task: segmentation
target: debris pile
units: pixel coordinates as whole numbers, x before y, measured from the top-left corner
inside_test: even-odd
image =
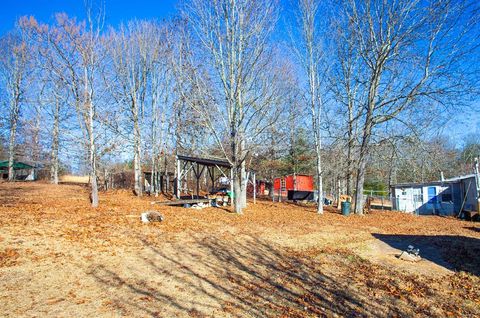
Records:
[[[413,245],[409,245],[407,248],[407,250],[402,252],[398,257],[399,259],[412,262],[417,262],[421,260],[420,254],[419,256],[420,250],[417,248],[416,250]]]
[[[191,208],[196,209],[201,209],[206,208],[210,206],[211,205],[207,203],[203,203],[201,202],[196,204],[195,204],[191,206]]]

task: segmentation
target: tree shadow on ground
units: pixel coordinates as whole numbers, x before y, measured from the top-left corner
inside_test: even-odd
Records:
[[[463,227],[466,229],[470,230],[474,232],[478,232],[476,233],[480,232],[480,228],[478,227],[470,226],[472,227]]]
[[[213,237],[203,238],[194,238],[192,243],[159,248],[142,238],[145,250],[149,256],[138,260],[138,268],[130,273],[120,272],[116,269],[97,265],[90,273],[102,285],[109,290],[123,289],[114,302],[123,309],[140,310],[151,316],[160,315],[168,316],[180,311],[195,315],[264,317],[268,316],[309,317],[339,315],[353,317],[378,316],[409,316],[403,309],[386,296],[368,296],[347,278],[327,272],[322,266],[325,260],[320,260],[315,254],[310,256],[281,248],[259,238],[243,236],[234,240]],[[353,256],[334,253],[331,268]],[[141,267],[149,278],[132,277],[139,273]],[[144,297],[149,301],[141,301]]]
[[[301,201],[296,202],[292,201],[283,201],[279,203],[281,203],[287,206],[290,206],[298,208],[300,207],[304,209],[309,212],[316,213],[317,213],[317,208],[315,204],[310,202],[309,203],[299,202]],[[328,212],[333,212],[330,210],[328,210]],[[334,213],[337,211],[333,211]],[[326,208],[327,206],[323,207]]]
[[[432,235],[396,235],[372,233],[374,237],[384,242],[394,248],[403,251],[410,245],[420,249],[420,256],[438,265],[446,268],[450,270],[463,271],[478,276],[480,275],[480,239],[466,236]]]

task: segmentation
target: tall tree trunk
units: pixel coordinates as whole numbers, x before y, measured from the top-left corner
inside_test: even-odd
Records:
[[[99,202],[98,191],[97,177],[96,168],[96,149],[94,131],[94,122],[95,110],[92,99],[92,94],[89,88],[88,70],[87,67],[84,67],[84,88],[85,100],[84,109],[88,109],[87,129],[89,141],[89,157],[90,173],[91,195],[91,203],[94,208],[98,207]]]
[[[358,164],[355,200],[355,213],[358,214],[363,215],[364,198],[363,193],[366,169],[366,163],[367,165],[369,147],[371,135],[374,124],[373,114],[375,107],[375,102],[377,98],[379,84],[385,60],[377,60],[375,69],[370,80],[370,83],[367,100],[367,110],[363,130],[362,143],[360,149]]]
[[[141,175],[141,140],[140,129],[138,119],[138,109],[136,105],[133,108],[134,132],[134,189],[137,196],[142,196]]]
[[[151,136],[151,167],[150,190],[150,196],[152,193],[152,188],[156,198],[158,195],[158,186],[157,181],[158,179],[156,166],[157,148],[156,131],[157,133],[157,114],[156,103],[155,92],[154,94],[152,104],[152,118],[151,131],[152,129]]]
[[[156,181],[157,179],[157,175],[156,166],[155,157],[156,156],[152,155],[151,165],[150,189],[149,194],[150,196],[152,193],[152,189],[155,194],[156,197],[158,189],[157,191],[158,186]]]
[[[164,140],[165,136],[164,132],[165,122],[165,113],[162,108],[161,122],[160,125],[160,134],[159,139],[160,143],[157,149],[158,162],[157,173],[161,173],[159,172],[162,171],[163,178],[163,182],[161,192],[165,193],[168,192],[169,180],[167,177],[167,152],[164,146],[165,144]],[[156,198],[158,195],[158,186],[155,192]],[[162,167],[162,155],[163,157],[163,170]],[[157,182],[158,184],[158,177]]]
[[[92,207],[97,208],[99,203],[98,192],[97,178],[96,167],[96,149],[94,135],[94,114],[93,105],[89,104],[89,123],[88,127],[89,133],[89,138],[90,172],[91,194],[91,199]]]
[[[312,119],[312,126],[314,137],[316,160],[317,189],[318,193],[317,204],[317,214],[323,214],[323,178],[322,174],[321,151],[321,143],[320,120],[320,107],[317,107],[318,100],[317,99],[316,74],[312,56],[311,57],[309,73],[310,73],[310,83],[311,103],[310,107]]]
[[[355,213],[361,215],[363,214],[364,198],[363,192],[365,179],[366,167],[367,162],[368,158],[368,150],[371,134],[372,125],[370,116],[367,114],[366,122],[364,129],[364,134],[362,140],[358,162],[357,177],[355,199]]]
[[[295,114],[296,109],[294,109],[294,102],[292,101],[289,103],[291,104],[289,110],[289,122],[290,126],[289,137],[289,153],[291,169],[289,173],[297,174],[299,172],[297,168],[296,143],[296,135],[298,132],[296,128],[296,112]]]
[[[242,168],[242,164],[238,161],[239,154],[239,150],[237,146],[237,141],[238,135],[237,135],[235,126],[233,124],[236,120],[234,118],[231,128],[230,139],[230,146],[232,154],[232,161],[233,180],[230,180],[230,182],[233,182],[233,192],[231,195],[235,197],[231,200],[234,206],[234,211],[238,214],[242,214],[242,172],[241,174]]]
[[[37,163],[40,159],[40,130],[41,114],[37,107],[34,121],[34,125],[32,133],[32,145],[31,160]]]
[[[59,137],[59,120],[60,104],[56,98],[55,103],[53,133],[51,153],[51,167],[50,171],[51,177],[51,183],[58,184],[58,159]]]
[[[361,158],[357,171],[357,180],[356,184],[355,203],[355,213],[361,215],[363,215],[364,198],[363,193],[364,184],[365,178],[366,160],[362,159]]]
[[[11,124],[10,129],[9,152],[8,175],[8,180],[12,182],[15,178],[14,167],[13,168],[15,153],[15,146],[17,129],[19,112],[20,102],[20,93],[15,93],[11,102],[10,123]]]
[[[242,179],[241,172],[241,167],[236,167],[232,168],[234,169],[233,180],[234,199],[231,201],[234,202],[234,209],[235,213],[240,214],[242,214],[242,192],[241,177]]]
[[[245,161],[243,161],[241,165],[240,174],[241,190],[240,195],[241,205],[241,209],[246,208],[247,204],[247,189],[248,179],[248,175],[246,171],[245,165]]]
[[[18,120],[16,115],[12,120],[10,130],[9,151],[8,175],[8,181],[12,181],[15,179],[14,170],[13,163],[14,165],[14,158],[15,142],[16,138],[17,122]]]
[[[310,113],[312,122],[312,127],[314,138],[316,158],[317,192],[318,190],[317,214],[323,214],[323,181],[321,155],[321,140],[320,123],[322,104],[320,93],[318,68],[320,62],[317,55],[315,32],[315,23],[317,8],[316,2],[304,2],[301,7],[303,18],[303,31],[305,39],[306,49],[307,67],[309,98]]]
[[[321,146],[320,142],[319,132],[313,134],[316,135],[315,148],[316,146],[316,164],[317,184],[318,196],[317,209],[317,213],[319,214],[323,214],[323,200],[324,202],[323,193],[323,178],[322,174],[321,153]]]
[[[241,201],[241,209],[246,208],[247,204],[247,195],[248,175],[246,169],[246,160],[245,141],[244,136],[242,133],[241,150],[240,149],[242,161],[240,173],[241,187],[240,197]]]
[[[391,191],[393,183],[396,183],[396,165],[394,164],[395,156],[395,149],[393,149],[392,152],[392,154],[390,158],[389,175],[388,180],[388,193],[391,198],[392,195]]]
[[[353,120],[353,106],[349,102],[349,112],[348,133],[347,154],[347,158],[346,181],[346,194],[352,197],[353,193],[353,153],[354,143]]]

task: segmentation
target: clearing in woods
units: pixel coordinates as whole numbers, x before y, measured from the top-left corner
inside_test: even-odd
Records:
[[[51,185],[39,183],[0,183],[0,314],[7,317],[32,316],[71,317],[153,316],[166,317],[254,317],[381,316],[423,316],[427,317],[480,316],[480,231],[478,225],[450,218],[433,217],[418,217],[392,212],[375,212],[363,217],[353,216],[346,218],[330,209],[322,216],[316,215],[314,207],[303,207],[290,204],[261,201],[256,205],[250,204],[243,215],[236,215],[219,208],[198,210],[173,207],[156,207],[165,217],[165,222],[146,225],[140,223],[138,216],[143,210],[152,209],[150,197],[136,198],[128,191],[114,191],[100,194],[100,208],[94,209],[89,206],[87,189],[79,185]],[[410,244],[420,248],[424,260],[414,264],[399,260],[394,256]]]

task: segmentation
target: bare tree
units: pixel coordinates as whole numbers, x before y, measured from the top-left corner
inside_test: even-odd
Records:
[[[150,55],[152,60],[152,68],[150,78],[151,106],[151,178],[150,183],[155,189],[155,196],[157,196],[159,187],[157,183],[157,174],[163,170],[165,176],[167,172],[167,129],[168,129],[166,120],[167,116],[174,117],[172,113],[172,108],[170,104],[173,85],[172,84],[172,68],[170,64],[171,59],[171,48],[168,39],[168,25],[162,27],[157,26],[152,34]],[[163,169],[160,167],[163,156]]]
[[[334,57],[332,70],[329,74],[329,86],[335,99],[340,105],[340,116],[347,119],[339,122],[334,120],[329,123],[331,127],[341,135],[338,137],[344,140],[346,151],[345,184],[346,182],[346,194],[352,196],[354,188],[354,176],[356,164],[356,158],[358,143],[358,130],[359,120],[363,112],[361,96],[362,97],[360,84],[364,75],[364,71],[361,67],[360,58],[356,52],[355,38],[351,36],[352,32],[348,27],[349,22],[338,19],[333,21],[333,45],[335,49],[331,51]]]
[[[317,214],[323,214],[323,177],[321,153],[322,149],[322,140],[321,127],[322,109],[324,102],[322,95],[324,91],[326,75],[326,71],[322,43],[321,32],[319,22],[320,18],[320,1],[316,0],[299,0],[299,27],[302,41],[300,47],[294,44],[294,49],[298,57],[307,77],[306,99],[309,106],[316,158],[316,178],[318,195],[317,210]]]
[[[56,18],[57,22],[56,26],[50,28],[44,25],[37,26],[39,33],[49,46],[49,52],[52,56],[51,71],[55,74],[55,78],[67,87],[73,100],[73,106],[77,113],[78,121],[83,137],[84,145],[86,149],[90,180],[91,192],[91,202],[93,207],[98,207],[97,162],[97,153],[95,124],[96,116],[96,104],[97,80],[102,58],[102,51],[100,46],[102,43],[101,32],[103,17],[100,12],[95,18],[91,10],[91,6],[87,5],[87,23],[77,23],[75,19],[70,19],[64,14],[58,14]]]
[[[121,107],[127,106],[129,111],[129,119],[133,127],[134,169],[134,180],[135,194],[142,196],[141,168],[142,148],[141,125],[142,127],[141,118],[144,110],[149,78],[153,65],[152,57],[155,53],[155,49],[151,50],[152,41],[155,41],[155,25],[148,22],[130,22],[126,27],[121,26],[119,32],[111,32],[112,40],[109,45],[109,50],[115,75],[114,75],[116,87],[114,94],[119,94],[116,98],[119,102]],[[158,95],[154,94],[153,98],[156,99]],[[152,113],[151,116],[157,116]]]
[[[32,139],[30,146],[32,154],[31,159],[38,163],[42,151],[40,138],[41,130],[46,126],[44,122],[44,113],[53,120],[53,126],[50,131],[52,136],[50,155],[50,166],[51,182],[58,185],[58,158],[59,136],[60,110],[61,99],[64,99],[65,90],[60,78],[66,74],[62,73],[57,75],[58,67],[57,60],[53,59],[55,55],[50,51],[50,44],[48,40],[49,34],[48,26],[39,24],[33,17],[22,17],[19,22],[24,34],[28,39],[31,65],[30,66],[30,71],[35,79],[33,87],[29,85],[31,93],[29,103],[34,113],[33,118],[29,120]]]
[[[38,32],[35,32],[35,40],[37,45],[38,51],[36,63],[39,67],[36,78],[40,86],[37,98],[38,100],[37,104],[41,109],[45,117],[52,120],[52,126],[47,128],[45,122],[42,126],[48,130],[51,136],[50,159],[50,182],[57,185],[59,181],[59,155],[60,133],[60,126],[63,119],[62,113],[64,109],[63,106],[68,97],[68,91],[62,81],[55,72],[57,68],[54,56],[50,50],[48,41],[44,41]],[[35,21],[33,24],[29,24],[28,28],[33,28],[38,30],[38,26]],[[63,71],[61,74],[66,75]]]
[[[193,50],[190,44],[186,49],[192,53],[186,56],[190,61],[177,60],[177,75],[198,93],[194,99],[184,94],[185,102],[201,116],[204,124],[210,131],[216,144],[222,151],[224,156],[233,165],[233,185],[235,197],[235,212],[241,213],[246,204],[247,159],[251,156],[255,138],[271,125],[273,119],[268,115],[275,103],[275,95],[269,82],[276,76],[268,73],[269,56],[268,39],[276,21],[276,2],[271,0],[253,1],[242,0],[234,1],[219,0],[213,1],[192,0],[186,4],[184,15],[194,33],[199,45]],[[179,67],[189,65],[188,73]],[[228,147],[225,146],[224,140],[228,140]]]
[[[64,86],[59,79],[54,80],[51,84],[52,88],[48,90],[50,97],[46,99],[51,106],[48,112],[52,119],[51,135],[52,135],[50,154],[50,181],[54,184],[58,184],[59,180],[59,159],[60,137],[60,126],[64,118],[63,113],[63,106],[66,99],[65,95],[69,95]]]
[[[362,101],[361,133],[359,146],[355,200],[355,212],[362,215],[364,202],[363,189],[371,142],[376,129],[383,127],[389,122],[406,120],[403,116],[408,110],[416,109],[418,115],[430,105],[453,105],[471,92],[470,85],[474,69],[466,69],[463,62],[473,57],[478,45],[478,32],[476,28],[478,17],[474,8],[475,4],[464,1],[453,2],[448,0],[432,2],[397,0],[380,2],[369,0],[362,1],[354,0],[344,0],[342,4],[343,11],[338,16],[345,19],[344,29],[354,46],[351,52],[357,56],[362,70],[361,89],[364,96],[358,99]]]
[[[159,171],[159,148],[160,150],[158,139],[162,142],[162,137],[165,114],[161,110],[159,103],[161,96],[161,91],[162,79],[164,79],[165,71],[165,61],[170,59],[162,59],[161,48],[161,42],[155,39],[151,39],[155,45],[151,53],[152,57],[152,67],[150,83],[151,101],[151,158],[151,174],[150,185],[154,188],[155,196],[158,196],[158,186],[157,182],[158,178],[157,175]],[[159,130],[159,120],[162,124]],[[155,37],[159,36],[155,33]]]
[[[9,105],[9,128],[10,128],[8,152],[8,181],[14,180],[14,166],[16,137],[21,105],[24,101],[25,93],[27,86],[27,79],[29,71],[28,55],[29,49],[21,30],[18,27],[15,32],[9,33],[2,37],[0,44],[0,73],[5,90],[7,93],[7,101]]]

